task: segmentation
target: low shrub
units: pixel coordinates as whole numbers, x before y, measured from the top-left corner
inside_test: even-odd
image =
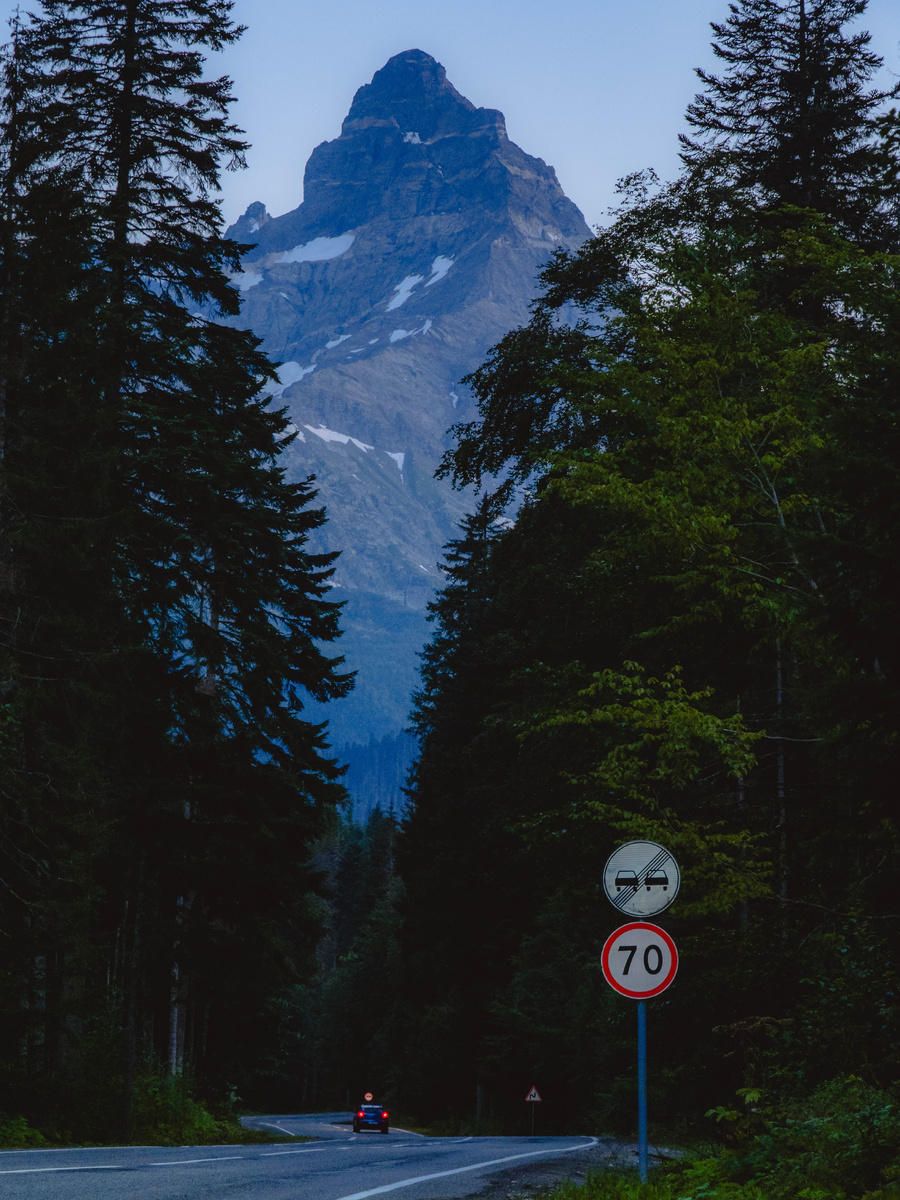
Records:
[[[774,1109],[765,1107],[763,1096],[753,1093],[754,1104],[744,1119],[729,1110],[726,1115],[748,1131],[713,1156],[688,1155],[654,1170],[646,1186],[640,1183],[634,1171],[593,1173],[582,1187],[568,1183],[550,1194],[548,1200],[890,1200],[900,1200],[900,1108],[890,1093],[850,1074],[822,1084],[809,1095]],[[721,1118],[725,1110],[715,1110],[714,1115]]]
[[[48,1142],[41,1132],[31,1127],[24,1117],[10,1117],[0,1112],[0,1149],[28,1149],[41,1148],[47,1146]]]
[[[771,1117],[737,1165],[741,1175],[761,1181],[772,1200],[856,1200],[881,1194],[885,1187],[900,1188],[900,1109],[891,1094],[850,1074],[821,1084],[807,1099],[797,1101]]]
[[[720,1200],[768,1200],[766,1193],[753,1183],[741,1183],[731,1177],[727,1163],[721,1157],[678,1162],[655,1170],[646,1184],[642,1185],[634,1172],[609,1171],[590,1175],[584,1185],[565,1183],[548,1195],[545,1200]]]

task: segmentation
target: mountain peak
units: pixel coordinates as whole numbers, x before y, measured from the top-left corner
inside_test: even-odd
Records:
[[[482,117],[475,122],[504,127],[503,115],[495,110],[479,110],[456,90],[447,79],[445,68],[431,56],[419,49],[410,49],[394,56],[375,74],[370,84],[363,85],[357,92],[343,127],[343,134],[374,124],[396,125],[402,132],[416,132],[423,142],[452,126],[471,127],[473,113]]]
[[[337,236],[381,216],[394,220],[429,214],[537,209],[554,212],[550,223],[565,236],[583,236],[584,220],[563,194],[552,169],[539,159],[531,157],[508,140],[503,113],[495,109],[478,108],[452,86],[441,63],[417,48],[393,56],[355,96],[339,137],[316,147],[308,162],[304,179],[303,228],[312,236]]]
[[[432,477],[449,442],[448,426],[475,417],[471,394],[458,381],[480,366],[491,345],[528,319],[538,271],[558,248],[573,250],[591,233],[549,166],[508,140],[500,111],[477,107],[450,85],[442,65],[418,48],[393,56],[356,94],[339,136],[316,147],[307,166],[304,202],[293,211],[270,219],[261,203],[251,206],[229,235],[253,243],[235,280],[244,300],[238,323],[254,331],[280,369],[270,394],[289,409],[295,435],[282,460],[293,480],[315,476],[329,524],[309,538],[315,553],[343,548],[332,582],[347,602],[341,651],[360,673],[354,696],[324,711],[309,705],[308,720],[329,720],[335,745],[391,735],[406,724],[410,693],[416,686],[417,653],[426,636],[426,606],[442,581],[442,546],[458,535],[458,522],[473,498]]]
[[[419,94],[433,99],[446,93],[454,101],[470,111],[474,110],[474,105],[464,97],[447,81],[445,68],[430,55],[418,49],[411,49],[393,56],[373,77],[372,82],[359,88],[354,98],[349,119],[361,115],[370,104],[390,104],[407,101],[411,95]]]

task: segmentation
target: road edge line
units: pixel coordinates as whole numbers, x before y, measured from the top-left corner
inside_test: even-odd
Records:
[[[588,1144],[556,1149],[547,1149],[510,1156],[494,1160],[489,1160],[462,1167],[407,1179],[340,1197],[336,1200],[364,1200],[368,1197],[415,1185],[418,1183],[462,1173],[470,1172],[488,1166],[497,1165],[530,1157],[545,1157],[552,1154],[571,1152],[590,1149],[599,1144],[599,1138],[588,1136]]]

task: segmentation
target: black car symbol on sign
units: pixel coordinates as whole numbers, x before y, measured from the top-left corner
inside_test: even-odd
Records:
[[[615,881],[615,885],[618,892],[623,887],[632,887],[636,892],[639,886],[638,878],[635,872],[631,870],[621,870],[616,874]]]
[[[660,886],[666,891],[669,883],[667,874],[663,871],[658,870],[648,873],[644,883],[649,891],[651,886]]]

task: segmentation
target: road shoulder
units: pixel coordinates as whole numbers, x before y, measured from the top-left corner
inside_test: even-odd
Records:
[[[637,1165],[637,1144],[602,1138],[596,1145],[556,1156],[528,1161],[492,1174],[471,1191],[460,1190],[457,1200],[525,1200],[538,1197],[567,1180],[577,1184],[583,1183],[589,1173],[609,1169],[621,1169]]]

